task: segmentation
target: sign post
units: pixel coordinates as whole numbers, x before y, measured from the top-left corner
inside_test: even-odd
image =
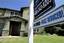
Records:
[[[33,43],[33,26],[34,14],[33,4],[34,6],[33,2],[35,1],[32,0],[31,4],[30,5],[30,9],[29,20],[29,31],[28,31],[29,43]]]

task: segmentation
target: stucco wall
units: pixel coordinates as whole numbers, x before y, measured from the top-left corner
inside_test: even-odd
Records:
[[[5,16],[7,16],[5,17],[10,16],[11,12],[6,10],[4,17]]]
[[[25,22],[23,20],[21,23],[21,27],[20,31],[25,31]]]
[[[3,36],[8,36],[9,35],[9,31],[10,21],[6,20],[5,23],[2,33]]]
[[[25,9],[23,9],[23,18],[28,20],[29,18],[29,9],[27,8]]]

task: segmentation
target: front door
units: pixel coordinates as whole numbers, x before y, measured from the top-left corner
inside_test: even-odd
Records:
[[[19,22],[11,21],[10,23],[10,27],[9,34],[13,36],[19,36],[20,34],[20,32],[21,22]]]

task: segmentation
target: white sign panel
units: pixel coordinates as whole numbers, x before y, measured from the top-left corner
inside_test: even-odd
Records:
[[[47,26],[56,24],[56,23],[64,21],[64,5],[61,6],[53,11],[47,14],[43,17],[37,22],[35,22],[34,27],[39,27],[43,26],[46,27]]]

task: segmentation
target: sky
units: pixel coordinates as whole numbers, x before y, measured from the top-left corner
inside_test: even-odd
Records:
[[[8,8],[18,10],[20,10],[21,7],[28,7],[30,4],[30,0],[0,0],[0,7],[4,8]],[[64,0],[55,0],[56,4],[56,7],[61,6],[59,5],[64,4]]]
[[[0,0],[0,8],[8,8],[18,10],[20,10],[21,7],[29,7],[30,3],[29,5],[30,1],[31,0]]]

